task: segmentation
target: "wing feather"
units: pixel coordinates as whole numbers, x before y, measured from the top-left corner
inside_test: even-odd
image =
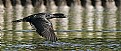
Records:
[[[54,32],[52,25],[53,24],[49,22],[49,23],[45,21],[39,20],[37,20],[33,22],[32,23],[36,29],[37,33],[43,37],[44,37],[48,40],[52,41],[56,41],[57,39],[57,38]]]

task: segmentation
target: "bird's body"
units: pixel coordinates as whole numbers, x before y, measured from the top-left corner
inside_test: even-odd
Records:
[[[49,19],[56,18],[65,18],[64,14],[60,13],[53,14],[47,13],[37,13],[39,14],[34,14],[29,16],[22,19],[13,21],[14,22],[29,22],[31,26],[34,26],[36,30],[37,33],[43,37],[44,37],[48,40],[52,41],[56,41],[57,39],[57,38],[54,32],[52,24],[49,20]]]

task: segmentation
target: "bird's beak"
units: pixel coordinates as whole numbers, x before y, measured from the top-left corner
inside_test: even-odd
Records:
[[[54,16],[51,18],[66,18],[66,16],[64,14],[60,13],[56,13],[52,15]]]

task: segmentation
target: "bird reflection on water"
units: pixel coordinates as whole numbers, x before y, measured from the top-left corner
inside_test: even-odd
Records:
[[[41,35],[41,36],[46,38],[47,40],[52,41],[57,41],[57,38],[55,34],[53,29],[52,24],[49,20],[49,19],[56,18],[66,18],[66,16],[64,14],[60,13],[51,14],[49,13],[39,13],[35,14],[25,17],[22,19],[16,20],[12,22],[29,22],[32,27],[34,27],[34,28],[39,35]]]

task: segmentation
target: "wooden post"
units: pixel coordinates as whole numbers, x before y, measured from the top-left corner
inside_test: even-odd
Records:
[[[2,0],[0,0],[0,30],[4,29],[4,6],[2,2]],[[0,39],[4,37],[5,33],[4,35],[4,32],[0,32]]]
[[[12,5],[10,0],[5,0],[5,6],[6,10],[5,8],[4,19],[4,29],[7,30],[12,30],[12,25],[13,15],[12,17],[13,13],[13,10]],[[6,40],[12,41],[12,36],[13,38],[12,34],[13,35],[11,31],[9,32],[4,32],[4,36]]]
[[[104,0],[103,3],[105,4],[103,4],[105,8],[105,9],[109,10],[110,9],[115,11],[116,10],[117,10],[114,0]]]
[[[86,0],[86,4],[85,5],[86,9],[90,10],[90,11],[94,9],[94,8],[91,3],[91,0]]]
[[[46,11],[50,13],[55,13],[57,10],[57,6],[55,4],[54,0],[46,0],[46,6],[47,10]]]
[[[13,8],[10,0],[6,0],[5,3],[5,8],[6,6],[5,13],[5,27],[6,25],[5,29],[8,30],[6,29],[12,30],[12,25],[13,15],[12,17],[13,13]]]
[[[97,0],[93,1],[95,2],[95,9],[96,7],[94,14],[94,24],[93,22],[94,26],[94,30],[97,31],[102,31],[103,27],[103,10],[104,10],[101,4],[101,0]],[[102,38],[102,34],[104,33],[101,32],[94,32],[95,36],[94,34],[95,38]]]
[[[121,30],[121,0],[120,1],[120,6],[119,4],[118,9],[116,15],[117,18],[116,23],[116,28],[117,30]],[[116,34],[116,38],[120,38],[120,36],[121,32],[117,32]]]
[[[93,28],[94,23],[93,25],[94,15],[94,8],[91,3],[91,0],[86,0],[86,7],[85,5],[86,8],[83,12],[83,27],[84,29],[82,30],[95,30],[93,29],[94,27]],[[93,38],[94,37],[93,34],[95,33],[89,32],[83,32],[84,35],[82,35],[85,39],[85,37],[88,38]]]
[[[63,18],[59,19],[58,17],[57,21],[57,25],[55,26],[57,26],[57,30],[67,30],[68,28],[68,16],[67,18]],[[66,0],[58,0],[58,12],[63,13],[66,15],[68,15],[69,8],[66,3]],[[58,32],[58,34],[63,34],[63,36],[61,35],[63,37],[67,37],[68,36],[66,32]]]
[[[101,0],[95,0],[95,7],[97,11],[103,11],[102,3]]]
[[[110,5],[110,7],[107,7],[107,10],[104,11],[105,14],[104,15],[103,17],[105,18],[103,19],[104,23],[103,23],[103,28],[104,30],[116,30],[116,22],[118,21],[116,20],[116,9],[112,8],[112,7],[115,7],[112,5],[112,7],[111,7],[111,5]],[[117,38],[115,37],[116,35],[115,31],[114,33],[105,33],[107,35],[106,38]],[[112,2],[110,4],[111,4]],[[114,36],[112,37],[112,36]],[[107,5],[108,6],[108,5]],[[110,36],[111,35],[111,36]],[[105,37],[104,37],[105,38]]]
[[[25,6],[23,12],[23,17],[28,17],[26,16],[32,15],[33,11],[34,11],[33,8],[31,1],[32,0],[25,0],[26,2],[25,1]],[[33,29],[30,24],[29,22],[24,22],[23,25],[23,30],[32,30]],[[25,38],[32,39],[33,33],[34,32],[26,32],[28,33],[24,32],[24,34]],[[35,33],[35,35],[36,35],[36,34]]]
[[[82,9],[80,0],[72,0],[72,1],[69,12],[69,17],[68,15],[69,19],[68,18],[69,22],[69,30],[81,30],[82,28],[82,15],[81,15],[83,10]],[[68,34],[71,35],[68,37],[72,37],[71,36],[73,37],[76,36],[77,37],[81,37],[81,32],[78,32],[74,33],[76,32],[72,32]]]
[[[46,6],[45,8],[44,1],[42,0],[35,0],[34,7],[35,7],[34,12],[36,13],[45,12],[46,10]]]
[[[4,24],[3,26],[4,22],[4,16],[3,18],[4,10],[4,6],[2,2],[2,0],[0,0],[0,29],[4,29]]]
[[[14,13],[14,17],[17,18],[13,20],[19,19],[22,19],[23,18],[22,14],[23,16],[22,12],[23,14],[23,8],[21,4],[21,1],[19,0],[14,1],[16,2],[15,6],[13,7],[15,8]],[[21,36],[22,37],[23,36],[23,32],[15,32],[14,37],[15,40],[22,40]],[[14,27],[16,28],[13,30],[23,30],[23,25],[22,27],[23,23],[21,22],[13,24],[16,25]]]
[[[47,8],[46,12],[51,13],[56,13],[57,11],[57,6],[55,4],[54,0],[46,0],[46,8]],[[56,30],[56,18],[54,19],[50,19],[51,23],[52,22],[54,30],[55,28]]]
[[[23,11],[24,15],[23,13],[24,17],[26,17],[33,14],[33,10],[34,12],[33,7],[31,1],[32,0],[26,0],[25,6],[24,9],[24,13]],[[27,23],[23,24],[23,29],[32,29],[30,23],[26,22]]]

